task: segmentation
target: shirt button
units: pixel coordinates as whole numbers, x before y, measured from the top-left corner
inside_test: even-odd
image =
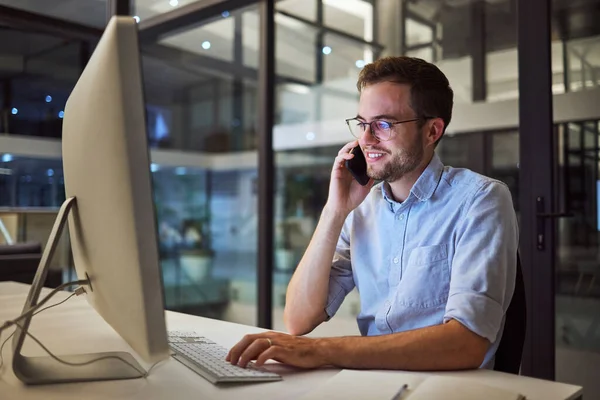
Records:
[[[399,220],[403,220],[404,218],[404,214],[400,214],[398,218]]]
[[[399,263],[399,258],[397,257],[396,256],[393,260],[394,263],[397,264]]]

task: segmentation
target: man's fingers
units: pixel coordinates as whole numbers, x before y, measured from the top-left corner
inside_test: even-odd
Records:
[[[267,360],[276,358],[277,356],[283,349],[280,347],[273,345],[266,350],[261,353],[257,358],[255,364],[257,366],[262,366]]]
[[[266,350],[270,348],[271,346],[270,342],[264,338],[258,338],[247,347],[241,355],[237,364],[241,367],[246,367],[248,363],[252,360],[256,359],[262,353]]]
[[[348,143],[342,147],[338,153],[338,155],[341,155],[349,152],[352,148],[357,146],[359,141],[355,140],[349,143]]]
[[[340,168],[342,167],[345,161],[354,158],[354,154],[346,153],[339,155],[335,158],[334,165],[334,167],[335,169]]]
[[[240,356],[258,337],[258,335],[252,335],[248,334],[243,337],[241,341],[237,343],[234,347],[232,347],[226,357],[226,361],[228,361],[233,365],[237,364]]]

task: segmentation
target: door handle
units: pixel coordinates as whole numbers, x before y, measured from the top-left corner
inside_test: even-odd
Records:
[[[538,196],[536,199],[537,235],[536,234],[537,249],[542,252],[545,248],[545,220],[551,218],[569,218],[574,216],[574,214],[570,212],[545,213],[545,209],[544,199],[542,196]]]

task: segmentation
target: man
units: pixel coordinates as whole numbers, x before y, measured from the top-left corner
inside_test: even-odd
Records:
[[[326,365],[362,369],[443,370],[493,367],[494,355],[502,335],[504,319],[515,286],[518,228],[510,193],[506,185],[468,170],[444,167],[434,151],[451,119],[453,94],[446,76],[435,66],[417,58],[389,57],[367,65],[360,74],[357,86],[360,93],[359,114],[347,123],[358,140],[347,144],[338,152],[332,171],[328,199],[313,237],[288,287],[284,319],[290,335],[272,332],[246,336],[230,350],[227,360],[242,367],[255,358],[260,366],[269,358],[299,367],[312,368]],[[360,294],[361,311],[357,318],[361,336],[313,339],[302,336],[333,316],[346,296],[356,286]],[[367,172],[371,180],[365,187],[359,185],[343,164],[354,156],[348,152],[359,143],[367,160]]]

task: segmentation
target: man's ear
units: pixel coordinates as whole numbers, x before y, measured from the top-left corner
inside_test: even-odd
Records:
[[[427,128],[427,132],[426,141],[429,146],[429,144],[434,145],[441,137],[444,131],[445,126],[444,121],[440,118],[436,118],[431,120],[430,120],[426,126]]]

